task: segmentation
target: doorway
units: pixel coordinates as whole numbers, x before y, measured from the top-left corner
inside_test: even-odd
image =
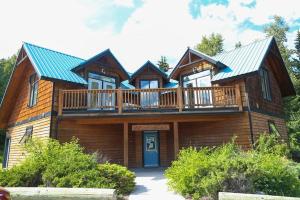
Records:
[[[158,167],[159,165],[159,142],[158,131],[144,131],[143,134],[143,151],[144,163],[144,167]]]

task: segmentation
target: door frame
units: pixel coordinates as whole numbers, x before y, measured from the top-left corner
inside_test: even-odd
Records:
[[[160,131],[156,130],[147,131],[149,130],[145,131],[142,131],[142,139],[141,137],[142,141],[142,167],[145,168],[152,168],[159,167],[161,166],[160,155]],[[155,132],[157,135],[158,151],[158,166],[152,166],[154,167],[148,166],[149,167],[145,166],[144,150],[144,134],[148,132],[149,133],[153,132],[151,133]]]

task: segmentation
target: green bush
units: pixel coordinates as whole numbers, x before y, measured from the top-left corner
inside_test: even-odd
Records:
[[[218,192],[222,191],[227,192],[255,193],[260,192],[272,195],[300,196],[299,166],[295,163],[287,159],[287,147],[272,136],[262,135],[257,142],[255,150],[244,151],[232,142],[218,147],[210,148],[203,148],[199,150],[192,148],[181,150],[177,160],[172,163],[171,167],[166,170],[166,175],[170,188],[183,195],[194,199],[198,199],[202,197],[207,197],[217,199]]]
[[[112,164],[107,163],[103,164],[100,164],[98,167],[101,177],[104,177],[106,181],[105,183],[109,185],[113,186],[113,188],[117,189],[119,193],[124,194],[128,194],[133,190],[135,186],[135,182],[134,181],[135,177],[134,173],[130,171],[125,167],[116,164]]]
[[[71,187],[94,188],[112,188],[117,190],[118,194],[128,194],[134,189],[135,183],[134,184],[135,175],[124,167],[114,164],[104,163],[106,164],[98,164],[95,155],[85,154],[82,147],[81,148],[76,139],[68,143],[60,144],[57,140],[41,141],[30,141],[25,147],[29,155],[26,158],[22,163],[8,170],[1,171],[0,176],[0,186],[31,187],[43,186],[46,187]]]

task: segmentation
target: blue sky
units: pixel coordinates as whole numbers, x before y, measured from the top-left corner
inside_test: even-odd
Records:
[[[130,71],[134,71],[149,59],[155,64],[162,54],[166,57],[173,66],[182,55],[187,47],[193,47],[200,41],[202,36],[215,32],[222,34],[225,40],[225,49],[229,50],[233,48],[236,42],[240,41],[245,44],[265,37],[263,30],[266,24],[270,23],[273,15],[277,14],[285,18],[290,27],[287,44],[292,48],[295,33],[300,27],[300,14],[299,10],[300,4],[299,0],[173,0],[50,0],[28,0],[24,1],[16,0],[0,0],[0,25],[5,28],[1,30],[0,47],[0,58],[10,56],[19,49],[23,41],[29,42],[67,53],[84,58],[88,58],[106,49],[110,48],[123,65]]]

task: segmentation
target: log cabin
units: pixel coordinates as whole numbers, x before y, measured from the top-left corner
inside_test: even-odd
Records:
[[[296,94],[274,38],[270,37],[212,57],[188,47],[172,71],[168,74],[149,61],[132,74],[125,69],[109,49],[102,52],[87,60],[24,42],[18,54],[17,60],[0,107],[0,128],[6,129],[6,135],[3,167],[11,167],[19,163],[25,156],[23,146],[31,137],[44,139],[53,138],[65,143],[75,136],[87,152],[98,152],[110,162],[121,164],[130,168],[168,166],[176,157],[180,149],[192,146],[197,147],[221,145],[235,136],[238,144],[246,149],[252,148],[259,134],[265,132],[278,135],[287,141],[287,130],[284,117],[283,98]]]

